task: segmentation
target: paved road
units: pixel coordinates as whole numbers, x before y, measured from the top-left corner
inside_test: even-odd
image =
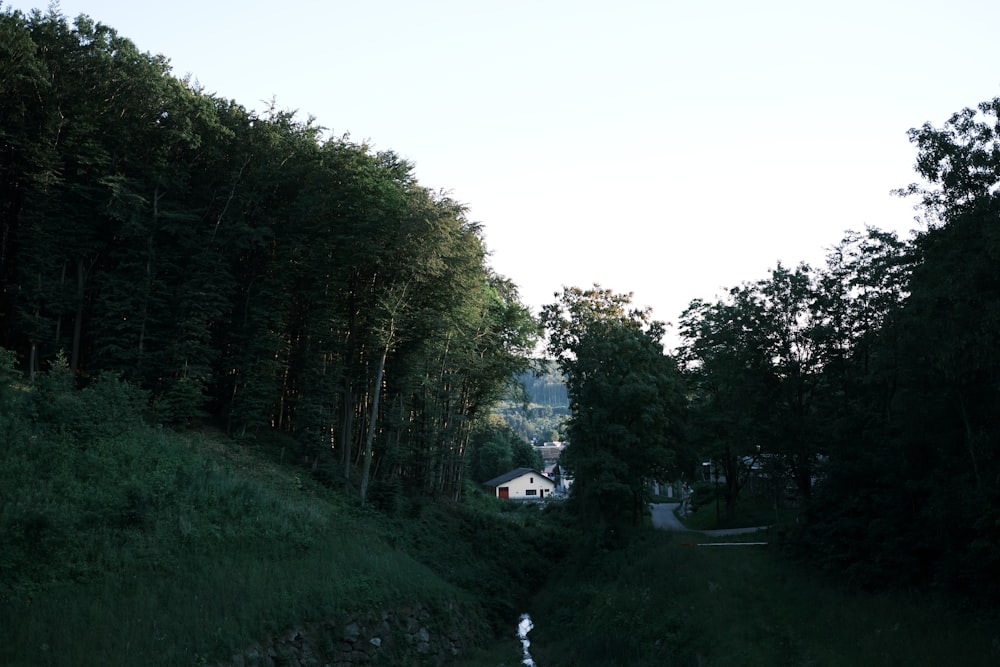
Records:
[[[709,536],[716,536],[735,535],[753,533],[767,528],[765,527],[757,527],[699,531],[689,531],[675,516],[674,511],[679,507],[679,503],[657,503],[651,505],[651,514],[653,526],[662,530],[681,532],[694,532]]]

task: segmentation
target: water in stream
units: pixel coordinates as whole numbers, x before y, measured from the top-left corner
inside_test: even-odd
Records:
[[[523,654],[522,657],[522,664],[528,667],[537,667],[529,652],[530,642],[527,637],[528,633],[533,629],[533,624],[529,615],[526,613],[520,616],[517,633],[522,645]]]

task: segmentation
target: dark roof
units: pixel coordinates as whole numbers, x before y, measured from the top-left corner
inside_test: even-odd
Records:
[[[519,468],[494,478],[483,483],[484,486],[491,487],[496,487],[526,474],[533,473],[547,480],[552,481],[550,478],[537,470],[532,468]]]

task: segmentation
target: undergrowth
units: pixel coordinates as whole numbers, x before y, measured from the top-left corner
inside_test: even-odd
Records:
[[[484,637],[515,621],[520,605],[543,581],[558,554],[530,515],[512,521],[487,499],[475,507],[405,498],[391,513],[359,508],[356,498],[318,484],[305,469],[218,435],[174,432],[145,426],[137,414],[143,398],[116,378],[107,378],[81,393],[44,377],[38,385],[0,395],[8,409],[0,413],[0,589],[0,665],[175,665],[213,662],[300,623],[393,607],[445,605],[455,600],[478,611],[468,624],[482,627]]]
[[[2,454],[0,528],[6,537],[0,551],[0,584],[4,602],[0,616],[0,664],[189,664],[197,657],[228,655],[243,646],[297,622],[325,618],[349,610],[375,609],[388,605],[462,598],[465,594],[405,552],[393,548],[340,498],[290,471],[265,465],[203,437],[140,428],[79,446],[54,435],[8,443]]]
[[[495,667],[520,663],[513,629],[522,611],[533,616],[532,654],[543,667],[706,665],[888,665],[937,664],[990,665],[1000,663],[1000,641],[995,616],[973,615],[927,596],[903,593],[868,594],[841,587],[770,550],[687,546],[694,540],[644,528],[598,531],[568,517],[564,505],[505,504],[470,489],[464,504],[387,493],[381,510],[358,508],[356,498],[317,483],[307,470],[286,462],[284,450],[245,446],[218,436],[146,427],[138,415],[144,398],[115,377],[102,378],[78,393],[55,371],[29,389],[0,386],[0,665],[179,665],[212,663],[295,625],[349,613],[404,605],[468,604],[484,642],[462,657],[466,666]]]
[[[842,587],[786,560],[777,551],[748,547],[698,547],[690,535],[679,536],[650,530],[615,551],[597,548],[576,553],[533,604],[532,656],[543,667],[662,667],[672,665],[695,665],[733,667],[784,665],[842,666],[939,664],[994,665],[1000,661],[1000,635],[996,630],[996,619],[971,615],[946,602],[923,595],[897,592],[871,595]]]

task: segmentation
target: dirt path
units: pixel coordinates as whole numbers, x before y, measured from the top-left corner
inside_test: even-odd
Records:
[[[765,530],[767,526],[757,527],[699,531],[693,531],[684,527],[674,514],[675,510],[679,507],[679,503],[658,503],[650,505],[653,527],[664,530],[678,532],[692,532],[710,536],[738,535],[752,533]]]

